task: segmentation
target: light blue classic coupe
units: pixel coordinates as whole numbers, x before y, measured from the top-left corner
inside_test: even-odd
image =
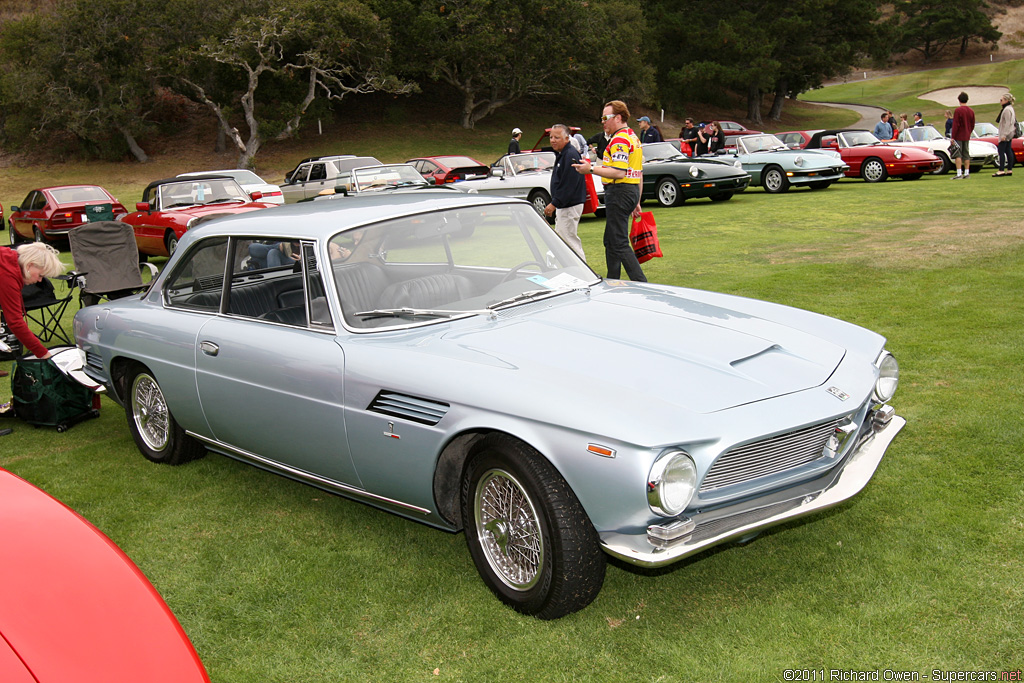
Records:
[[[129,430],[144,456],[157,463],[180,464],[213,451],[448,531],[465,531],[470,555],[488,587],[515,610],[548,619],[583,609],[602,587],[607,555],[644,567],[660,567],[724,542],[749,539],[762,529],[842,503],[866,486],[903,422],[889,404],[898,384],[898,366],[881,335],[816,313],[724,294],[600,278],[565,245],[526,201],[478,195],[423,191],[287,206],[213,221],[189,231],[146,293],[80,310],[74,330],[90,374],[125,408]],[[253,254],[274,248],[288,259],[273,267],[250,271]]]
[[[751,185],[761,185],[767,193],[784,193],[796,184],[814,189],[824,189],[842,178],[849,167],[835,150],[795,150],[788,148],[784,142],[774,135],[768,134],[738,136],[730,140],[735,144],[731,154],[735,159],[734,164],[751,175]]]

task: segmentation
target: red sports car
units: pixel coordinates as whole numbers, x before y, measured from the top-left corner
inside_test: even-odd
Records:
[[[881,142],[870,131],[849,129],[794,131],[775,134],[790,148],[823,149],[837,149],[843,160],[850,168],[844,174],[852,178],[861,177],[867,182],[882,182],[890,176],[896,176],[908,180],[915,180],[942,167],[942,160],[934,154],[916,148],[896,146]]]
[[[50,241],[67,238],[68,232],[89,220],[88,213],[100,213],[102,218],[110,219],[127,213],[125,207],[104,188],[93,185],[71,185],[35,189],[30,192],[20,206],[12,205],[9,219],[10,243],[14,245],[24,241]]]
[[[181,236],[198,222],[226,215],[273,207],[277,204],[253,201],[232,177],[217,175],[201,175],[184,178],[172,178],[151,182],[144,191],[141,202],[136,204],[136,211],[124,217],[122,221],[133,226],[136,242],[141,255],[169,256],[174,251]]]
[[[998,127],[993,124],[987,123],[976,123],[971,136],[972,140],[978,139],[990,143],[994,145],[998,145]],[[1015,159],[1015,163],[1024,163],[1024,137],[1018,137],[1011,140],[1011,148],[1014,154]],[[1019,129],[1022,125],[1021,123],[1017,123]]]
[[[750,129],[735,121],[722,120],[718,122],[721,127],[722,131],[726,136],[730,136],[754,134],[760,134],[763,132]]]
[[[433,181],[437,186],[469,179],[487,177],[489,173],[489,166],[471,157],[455,155],[443,155],[410,159],[406,162],[412,166],[429,181]]]
[[[209,683],[209,678],[191,642],[163,599],[134,563],[115,544],[83,518],[33,485],[6,471],[0,469],[0,543],[4,558],[0,565],[0,681],[7,683],[105,683],[134,681],[150,683]]]

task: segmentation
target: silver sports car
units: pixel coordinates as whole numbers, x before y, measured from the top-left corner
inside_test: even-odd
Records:
[[[187,232],[165,268],[146,293],[80,310],[74,328],[90,374],[125,408],[128,427],[145,458],[176,465],[213,451],[443,529],[465,532],[470,554],[485,582],[501,600],[524,613],[553,619],[587,606],[601,589],[607,554],[644,567],[660,567],[729,540],[746,539],[767,527],[836,505],[864,488],[903,422],[888,404],[898,384],[898,366],[881,336],[851,324],[803,310],[712,292],[600,279],[523,201],[469,194],[424,191],[295,205],[212,221]],[[280,253],[263,268],[249,271],[241,264],[276,248]]]

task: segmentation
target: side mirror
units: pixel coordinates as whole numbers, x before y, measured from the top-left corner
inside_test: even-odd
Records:
[[[492,177],[502,178],[504,175],[504,170],[501,168],[491,168],[490,173]]]
[[[136,205],[136,211],[150,211],[150,202],[137,202]]]
[[[15,205],[11,205],[9,210],[13,213],[14,212],[18,212],[21,210],[19,206]]]

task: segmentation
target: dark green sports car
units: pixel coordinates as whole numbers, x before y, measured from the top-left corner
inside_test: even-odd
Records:
[[[666,207],[678,205],[689,199],[709,198],[713,201],[722,201],[730,199],[734,193],[746,190],[752,176],[735,166],[710,159],[694,159],[684,156],[670,141],[643,144],[643,180],[642,199],[656,199],[660,205]]]

